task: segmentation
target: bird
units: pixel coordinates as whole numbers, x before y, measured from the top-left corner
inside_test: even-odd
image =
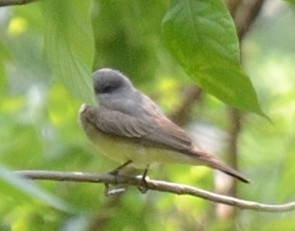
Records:
[[[212,153],[194,144],[189,134],[182,128],[174,123],[167,117],[156,103],[152,101],[149,97],[134,87],[129,78],[119,71],[109,68],[97,69],[93,74],[93,82],[95,97],[97,105],[88,105],[83,103],[79,110],[79,122],[86,135],[93,144],[105,155],[121,164],[113,173],[128,165],[132,166],[139,169],[148,169],[150,164],[157,163],[167,164],[176,163],[192,165],[203,165],[213,169],[218,170],[239,180],[245,183],[251,182],[245,176],[236,170],[227,166],[222,162]]]

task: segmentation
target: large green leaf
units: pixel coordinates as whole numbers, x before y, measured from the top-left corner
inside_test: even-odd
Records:
[[[42,1],[42,8],[45,21],[45,40],[46,52],[52,68],[54,75],[61,80],[70,93],[79,99],[87,102],[91,102],[94,100],[91,76],[94,51],[94,41],[92,31],[90,16],[91,0],[66,0],[64,1],[54,0]]]
[[[222,101],[234,107],[260,114],[263,114],[257,99],[256,93],[249,79],[240,66],[239,44],[232,20],[223,3],[219,0],[174,0],[171,5],[163,20],[162,27],[162,36],[167,47],[176,60],[199,86]]]

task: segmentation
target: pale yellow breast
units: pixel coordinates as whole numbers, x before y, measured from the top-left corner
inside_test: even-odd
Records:
[[[195,165],[197,163],[196,159],[184,154],[176,152],[170,151],[164,149],[146,146],[139,143],[133,142],[128,139],[124,139],[114,136],[107,135],[96,130],[92,130],[87,132],[88,137],[94,145],[98,148],[101,153],[110,158],[120,163],[123,163],[131,159],[133,167],[140,168],[146,168],[148,164],[157,163],[169,164],[172,163],[179,163]]]

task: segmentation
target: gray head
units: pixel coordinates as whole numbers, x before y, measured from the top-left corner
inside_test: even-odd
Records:
[[[128,78],[118,71],[112,69],[104,68],[96,71],[95,71],[93,75],[93,79],[94,89],[96,97],[102,98],[100,97],[106,98],[111,96],[114,97],[118,95],[121,97],[133,90],[133,86],[131,82]]]
[[[120,111],[134,116],[142,116],[146,114],[151,114],[164,115],[154,102],[145,95],[139,91],[134,87],[129,79],[124,75],[118,71],[112,69],[104,68],[98,70],[94,72],[93,77],[93,81],[95,94],[97,103],[101,106],[114,110]]]

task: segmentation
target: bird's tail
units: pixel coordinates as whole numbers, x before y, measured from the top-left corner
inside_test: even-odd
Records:
[[[205,150],[200,150],[196,148],[194,148],[191,152],[192,155],[197,156],[197,159],[203,164],[209,167],[216,169],[225,173],[226,174],[236,178],[237,179],[245,183],[250,183],[250,180],[248,179],[236,170],[232,169],[233,168],[228,167],[220,161],[212,154],[209,152]]]

